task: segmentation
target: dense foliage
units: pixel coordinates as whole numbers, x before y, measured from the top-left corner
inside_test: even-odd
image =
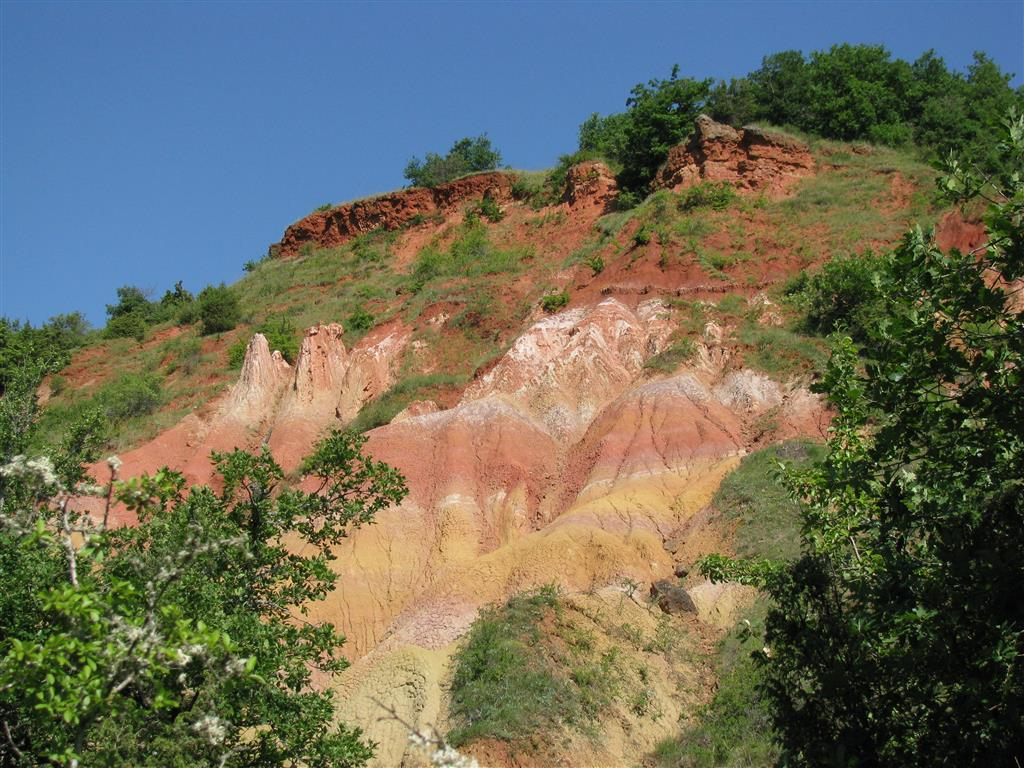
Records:
[[[710,91],[712,81],[678,77],[678,65],[667,80],[653,79],[635,86],[626,102],[627,112],[602,118],[595,114],[580,126],[579,150],[608,158],[621,166],[618,182],[627,190],[638,190],[646,186],[666,158],[669,149],[685,140],[692,132],[694,120],[703,108]]]
[[[443,156],[433,152],[428,152],[422,161],[414,156],[405,167],[404,176],[412,186],[433,187],[467,174],[496,169],[502,162],[501,153],[492,147],[490,140],[485,134],[473,138],[465,137],[455,142],[448,152]]]
[[[187,486],[182,475],[164,469],[149,477],[97,486],[82,473],[81,463],[96,460],[97,415],[70,426],[63,444],[52,449],[49,457],[25,459],[33,440],[35,379],[10,388],[0,402],[0,617],[0,745],[5,765],[261,766],[351,766],[363,764],[373,752],[356,730],[334,723],[331,696],[310,687],[315,670],[339,670],[345,663],[336,652],[343,640],[332,625],[305,619],[308,605],[333,590],[332,547],[354,527],[370,522],[377,511],[405,496],[405,485],[396,471],[361,455],[362,438],[336,431],[319,444],[301,468],[313,493],[285,485],[283,472],[267,452],[214,454],[221,490]],[[113,529],[106,526],[112,503],[138,519],[138,525]],[[89,496],[95,497],[92,516],[78,510]]]
[[[931,50],[911,63],[894,57],[883,46],[843,44],[805,56],[796,50],[766,56],[760,68],[743,79],[717,85],[708,102],[712,116],[737,124],[758,121],[790,126],[825,137],[846,140],[864,140],[891,145],[916,144],[934,158],[943,157],[951,150],[991,168],[1001,160],[994,151],[999,129],[998,117],[1013,105],[1022,103],[1022,93],[1009,85],[1010,76],[983,54],[977,52],[966,73],[954,72]]]
[[[951,149],[993,171],[1006,159],[994,152],[999,130],[998,116],[1014,105],[1024,106],[1024,92],[1009,85],[1010,77],[985,55],[978,52],[966,73],[953,71],[931,50],[912,63],[894,57],[883,46],[842,44],[806,56],[798,51],[786,51],[765,57],[761,67],[745,77],[713,85],[711,80],[679,79],[677,67],[669,78],[635,86],[626,102],[626,111],[605,116],[592,115],[580,125],[578,154],[566,156],[573,161],[603,156],[619,171],[619,183],[630,193],[644,191],[671,147],[685,140],[692,130],[693,120],[702,109],[717,120],[739,126],[757,121],[786,126],[827,138],[866,141],[896,146],[917,145],[930,160],[944,157]]]
[[[981,254],[943,253],[919,231],[910,232],[880,273],[882,310],[866,331],[872,360],[863,366],[850,339],[839,337],[821,388],[837,411],[825,460],[790,479],[794,495],[804,502],[801,556],[793,562],[705,560],[704,572],[715,578],[734,577],[762,586],[773,602],[766,621],[766,651],[759,654],[762,682],[790,766],[910,766],[1011,764],[1024,758],[1024,607],[1019,586],[1024,578],[1024,492],[1024,314],[1014,302],[1024,271],[1024,118],[1011,117],[998,166],[1014,170],[994,177],[982,177],[954,161],[941,187],[956,200],[984,197],[991,203],[986,222],[991,241]]]
[[[198,296],[198,312],[203,335],[230,331],[237,325],[241,318],[241,309],[237,298],[231,288],[222,283],[218,286],[207,286]]]
[[[804,311],[804,324],[810,332],[828,334],[841,329],[861,345],[868,341],[870,331],[884,307],[880,283],[885,260],[868,251],[862,254],[835,258],[824,265],[820,271],[809,277],[802,275],[790,289]]]
[[[80,313],[75,312],[55,316],[38,328],[0,316],[0,397],[4,394],[10,382],[26,373],[33,377],[55,372],[63,368],[69,361],[71,351],[84,342],[89,329],[88,323]]]
[[[167,290],[159,301],[150,301],[147,292],[136,286],[123,286],[117,289],[118,303],[106,306],[108,321],[104,329],[104,335],[108,338],[130,337],[140,341],[144,338],[150,326],[171,320],[187,323],[194,319],[192,308],[195,300],[190,292],[183,288],[182,282],[178,281],[172,290]]]

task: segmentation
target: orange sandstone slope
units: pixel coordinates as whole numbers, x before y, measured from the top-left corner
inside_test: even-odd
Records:
[[[270,348],[264,335],[252,335],[237,381],[204,409],[122,456],[124,476],[171,465],[196,483],[212,480],[209,451],[266,445],[289,471],[326,430],[346,424],[409,376],[462,370],[473,377],[445,401],[419,400],[368,434],[367,451],[403,471],[410,496],[339,546],[339,589],[314,608],[313,617],[335,621],[349,638],[345,651],[356,664],[335,681],[342,714],[379,742],[378,765],[403,765],[407,741],[395,722],[381,721],[374,700],[381,700],[418,725],[444,722],[446,659],[482,606],[551,582],[573,595],[672,577],[677,562],[665,544],[693,531],[721,480],[750,448],[795,435],[821,436],[827,421],[822,405],[807,389],[806,366],[783,323],[785,312],[767,296],[787,277],[840,251],[888,245],[922,210],[925,169],[891,166],[892,156],[823,143],[814,147],[757,129],[734,130],[701,117],[692,140],[672,151],[656,182],[663,189],[633,213],[609,215],[617,192],[612,174],[598,162],[572,168],[563,201],[535,210],[507,172],[480,174],[430,190],[405,190],[312,214],[287,228],[271,267],[301,269],[318,255],[341,254],[360,237],[392,229],[394,286],[414,268],[424,245],[443,250],[459,237],[466,206],[486,195],[505,209],[502,222],[483,224],[494,247],[532,246],[519,268],[471,277],[452,275],[429,292],[394,291],[368,300],[381,322],[350,347],[339,316],[324,315],[306,331],[293,366]],[[608,764],[634,760],[675,729],[675,716],[645,730],[625,730],[591,756]],[[676,194],[703,180],[732,182],[742,192],[738,203],[723,211],[680,212]],[[737,594],[690,579],[699,625],[727,626]],[[340,274],[270,299],[314,312],[353,275]],[[537,305],[541,294],[564,289],[568,306],[548,314]],[[477,316],[468,316],[469,292],[484,285],[492,295]],[[480,366],[465,367],[482,338],[499,352]],[[666,711],[681,713],[679,701],[665,701]],[[820,353],[812,340],[803,340],[811,356]]]

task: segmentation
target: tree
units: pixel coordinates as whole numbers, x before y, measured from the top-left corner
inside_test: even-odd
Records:
[[[623,130],[624,138],[621,162],[623,167],[618,180],[627,189],[637,191],[645,188],[667,157],[669,149],[687,139],[692,134],[694,122],[709,95],[712,80],[696,80],[689,78],[678,78],[678,66],[674,66],[668,80],[651,79],[647,84],[639,84],[634,87],[627,102],[627,118]]]
[[[234,328],[240,320],[241,312],[237,298],[231,289],[222,283],[218,286],[208,286],[201,291],[198,298],[199,306],[199,317],[202,323],[202,335],[225,332]]]
[[[314,623],[305,618],[309,604],[333,590],[332,550],[345,535],[406,494],[398,472],[361,454],[362,437],[334,431],[301,466],[311,493],[284,484],[284,473],[265,449],[255,456],[241,451],[213,455],[223,488],[187,487],[181,474],[165,470],[123,483],[115,481],[118,461],[111,458],[112,484],[97,487],[83,475],[78,459],[94,459],[94,446],[82,436],[56,459],[0,456],[0,741],[5,765],[262,766],[301,765],[339,768],[362,765],[373,753],[356,729],[334,724],[331,695],[310,686],[313,671],[339,671],[346,663],[336,652],[343,640],[330,623]],[[90,493],[108,501],[100,521],[75,511],[71,497]],[[138,525],[111,530],[106,524],[111,497],[138,516]]]
[[[953,160],[941,185],[946,194],[962,202],[982,197],[991,203],[985,220],[991,241],[978,253],[943,253],[918,230],[908,234],[882,274],[885,308],[870,331],[872,361],[863,366],[849,338],[839,338],[821,388],[836,410],[826,459],[812,470],[789,477],[794,494],[804,503],[801,557],[791,562],[739,562],[713,555],[701,567],[713,579],[732,577],[761,586],[773,602],[766,623],[762,692],[770,704],[790,766],[856,766],[1012,765],[1024,760],[1024,610],[1020,587],[1024,577],[1024,397],[1024,315],[1019,304],[1024,258],[1024,119],[1012,113],[999,148],[999,167],[1013,169],[995,177],[982,176]]]
[[[38,367],[42,371],[41,376],[58,371],[68,363],[71,351],[84,342],[89,326],[83,315],[78,312],[55,315],[38,329],[29,324],[0,317],[0,396],[4,395],[10,381],[19,376],[22,371]]]
[[[493,148],[489,138],[484,134],[473,138],[465,137],[455,142],[444,157],[429,151],[423,161],[415,157],[410,160],[405,168],[404,175],[412,186],[434,187],[463,175],[495,169],[502,163],[501,153]]]
[[[106,306],[108,317],[112,319],[135,313],[149,313],[150,303],[147,292],[135,286],[123,286],[115,290],[119,301],[115,304]]]

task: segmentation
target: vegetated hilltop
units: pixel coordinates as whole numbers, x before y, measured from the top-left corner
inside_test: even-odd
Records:
[[[314,608],[313,618],[331,618],[345,631],[354,666],[335,681],[342,714],[379,741],[378,763],[398,765],[409,746],[397,722],[379,722],[378,698],[416,723],[451,723],[470,746],[478,733],[481,753],[499,762],[524,749],[506,731],[472,727],[472,717],[448,702],[449,658],[482,607],[551,583],[577,598],[550,608],[557,632],[585,623],[600,654],[620,648],[609,670],[619,692],[569,721],[546,724],[601,762],[640,759],[706,696],[711,673],[705,657],[719,631],[733,622],[743,596],[688,576],[692,613],[671,616],[637,604],[650,584],[683,572],[725,534],[708,527],[706,509],[718,485],[745,452],[789,437],[822,435],[826,414],[805,387],[825,358],[822,340],[794,325],[793,278],[833,257],[886,248],[914,221],[927,226],[941,214],[930,203],[931,170],[890,149],[798,139],[759,129],[734,130],[701,117],[689,142],[672,151],[657,178],[662,187],[634,209],[616,212],[617,184],[605,165],[592,161],[567,169],[564,189],[554,191],[543,175],[492,171],[428,189],[411,189],[315,212],[296,224],[233,290],[251,314],[237,330],[206,338],[178,325],[156,330],[143,344],[114,340],[76,355],[50,408],[69,408],[121,369],[162,373],[159,392],[218,393],[150,442],[122,433],[124,476],[171,464],[197,483],[211,480],[210,450],[267,445],[289,472],[328,427],[347,424],[369,433],[368,451],[402,470],[412,492],[406,501],[351,537],[339,552],[340,589]],[[566,745],[540,737],[527,751],[542,765]],[[188,401],[163,399],[157,418],[174,419]],[[583,726],[599,721],[619,735],[594,741]],[[231,349],[245,344],[239,372],[231,372]],[[639,667],[655,679],[677,681],[666,688],[637,677]],[[633,706],[611,705],[620,695],[637,699]]]
[[[729,126],[690,108],[663,114],[665,103],[703,102],[712,87],[674,78],[637,87],[626,113],[584,123],[580,151],[549,172],[486,171],[344,204],[323,206],[291,226],[235,286],[208,289],[196,300],[177,289],[155,303],[124,290],[110,315],[125,327],[82,350],[42,388],[44,427],[55,433],[74,415],[98,407],[113,427],[107,446],[120,452],[125,477],[171,465],[192,482],[216,481],[209,452],[267,447],[293,481],[316,439],[335,426],[366,433],[369,454],[401,470],[409,495],[336,546],[338,589],[313,606],[307,619],[332,621],[346,634],[350,669],[317,682],[338,692],[338,715],[377,742],[376,765],[415,765],[419,757],[405,729],[436,725],[463,749],[490,765],[619,764],[718,760],[720,747],[737,764],[766,764],[773,755],[743,652],[751,642],[732,630],[742,616],[757,625],[764,611],[747,588],[712,583],[695,573],[694,562],[711,551],[787,556],[796,542],[796,509],[768,479],[773,460],[800,463],[815,454],[831,415],[809,388],[828,356],[823,336],[839,320],[856,336],[871,322],[871,264],[912,226],[933,227],[940,247],[968,250],[984,240],[983,225],[933,202],[934,173],[917,152],[748,125]],[[744,115],[768,110],[768,75],[818,94],[828,69],[851,58],[841,50],[831,58],[766,61],[762,79],[720,87],[710,105],[716,115],[741,94]],[[879,141],[932,125],[923,115],[899,117],[873,129]],[[462,166],[431,154],[431,173]],[[827,132],[830,122],[800,114],[810,128]],[[133,524],[133,513],[118,507],[117,523]],[[382,719],[381,701],[401,719]]]

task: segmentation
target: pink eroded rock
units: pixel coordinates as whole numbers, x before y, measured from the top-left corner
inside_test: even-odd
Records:
[[[499,363],[464,392],[463,402],[495,395],[514,402],[559,441],[573,441],[579,438],[597,413],[624,390],[641,369],[645,361],[659,350],[672,330],[659,300],[645,302],[634,311],[615,298],[609,298],[592,307],[571,309],[540,320],[520,336]]]

